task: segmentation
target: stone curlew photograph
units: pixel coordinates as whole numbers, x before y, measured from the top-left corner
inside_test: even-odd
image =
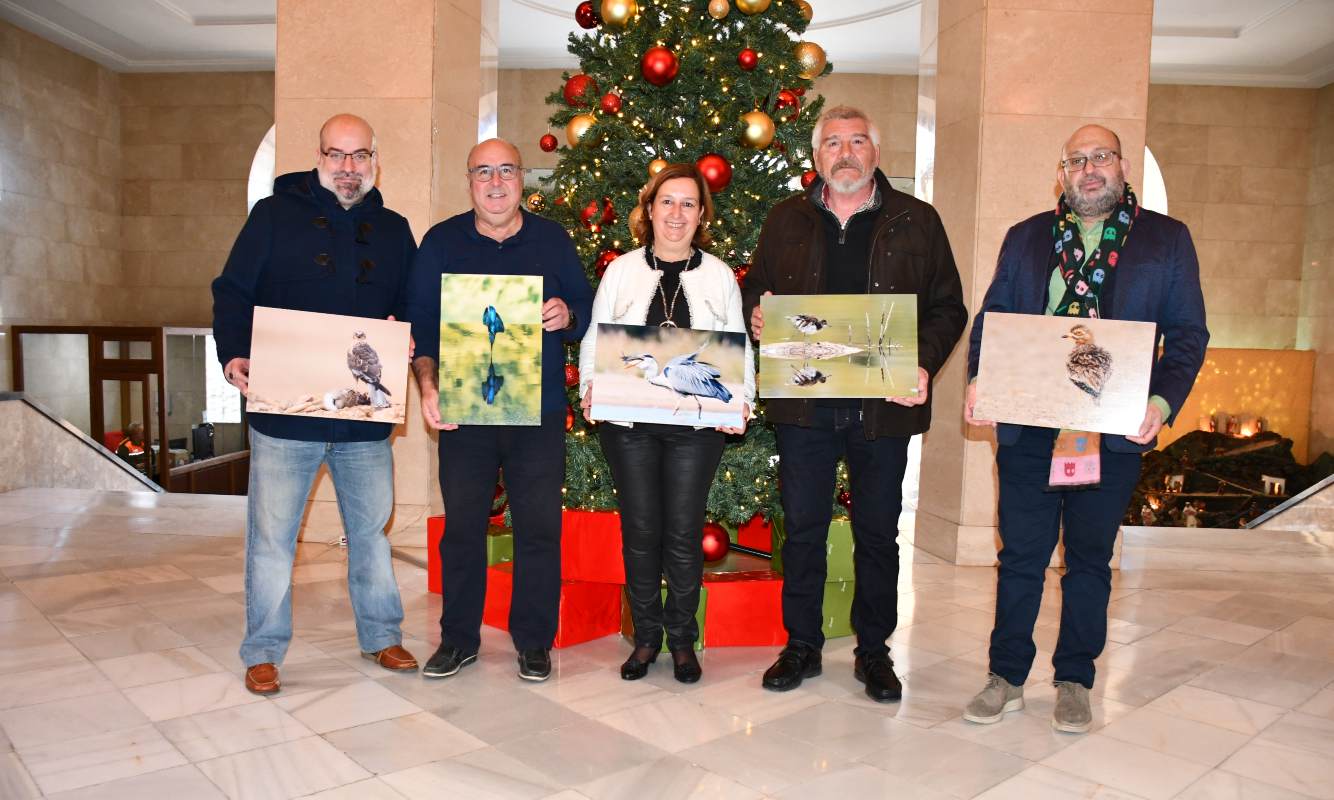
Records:
[[[917,296],[909,294],[875,295],[813,295],[793,296],[769,295],[762,298],[764,324],[759,351],[758,393],[764,398],[851,398],[909,396],[917,392]]]
[[[335,418],[359,421],[402,423],[405,415],[410,329],[409,323],[367,318],[259,307],[254,311],[247,412]]]
[[[668,327],[619,325],[599,322],[592,385],[592,419],[623,422],[642,422],[709,427],[740,427],[743,417],[746,348],[745,333]]]
[[[985,317],[974,414],[977,419],[1044,427],[1127,435],[1138,433],[1146,411],[1156,331],[1153,323],[1088,318],[1046,316],[988,312]]]
[[[543,280],[540,276],[506,275],[444,274],[441,280],[439,373],[441,421],[472,425],[539,425],[541,421],[541,393]]]

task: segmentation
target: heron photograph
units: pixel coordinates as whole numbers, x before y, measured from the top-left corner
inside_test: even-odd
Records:
[[[984,319],[974,416],[979,419],[1054,428],[1127,435],[1137,434],[1145,414],[1156,333],[1154,323],[1061,316],[1044,316],[988,312]]]
[[[625,422],[642,422],[709,427],[738,427],[742,424],[746,349],[745,333],[735,332],[599,323],[596,336],[591,415],[592,419]]]
[[[764,317],[757,381],[761,398],[851,398],[909,396],[917,391],[917,309],[915,294],[883,294],[879,295],[765,295],[761,301]]]
[[[395,423],[404,422],[410,331],[409,323],[356,317],[257,307],[254,312],[247,411],[251,413],[269,413]]]
[[[438,378],[441,420],[472,425],[540,425],[541,407],[542,325],[543,282],[541,276],[505,275],[443,274],[441,281],[440,352]]]

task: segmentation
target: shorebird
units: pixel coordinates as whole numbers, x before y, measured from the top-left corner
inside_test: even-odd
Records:
[[[815,368],[807,366],[799,368],[792,366],[793,374],[791,381],[795,385],[803,387],[826,382],[828,378],[826,374]]]
[[[1112,369],[1112,356],[1107,350],[1094,344],[1092,331],[1086,325],[1078,324],[1072,327],[1068,333],[1060,337],[1074,341],[1074,346],[1067,360],[1067,371],[1070,381],[1077,387],[1098,401],[1106,381]]]
[[[798,314],[796,315],[790,315],[786,317],[796,329],[806,337],[819,332],[829,324],[827,320],[810,315]]]
[[[678,401],[672,412],[674,416],[687,398],[695,400],[697,407],[697,416],[702,418],[702,397],[716,398],[724,403],[729,403],[734,395],[717,379],[722,375],[717,368],[707,362],[696,360],[697,356],[705,348],[701,347],[692,353],[671,358],[659,375],[659,367],[655,358],[647,353],[620,357],[626,368],[638,368],[649,383],[669,389],[678,395]]]

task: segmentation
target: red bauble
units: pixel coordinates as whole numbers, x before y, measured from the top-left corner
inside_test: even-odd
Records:
[[[620,96],[612,91],[603,95],[600,102],[600,108],[605,113],[614,115],[620,112],[622,107],[622,100]]]
[[[791,91],[799,97],[803,97],[806,92],[806,89],[802,87],[799,87],[792,90]]]
[[[563,91],[563,96],[566,103],[573,107],[581,107],[589,105],[591,101],[587,95],[591,94],[595,95],[598,91],[596,82],[587,75],[581,73],[572,76],[566,81]]]
[[[580,217],[582,224],[586,227],[590,227],[598,216],[601,211],[601,205],[599,201],[595,199],[588,202],[588,203],[580,213]]]
[[[852,502],[851,496],[849,491],[845,489],[839,491],[837,498],[837,503],[850,510]]]
[[[565,199],[563,195],[558,195],[553,199],[554,204],[561,205],[565,205]]]
[[[750,48],[744,48],[739,53],[737,59],[738,65],[744,70],[749,71],[755,69],[758,63],[758,56],[756,52]]]
[[[545,152],[552,152],[556,150],[558,146],[558,140],[553,134],[548,133],[539,138],[539,148]]]
[[[594,263],[595,272],[599,279],[603,276],[610,263],[623,254],[622,250],[613,248],[605,251],[600,254]]]
[[[786,121],[793,119],[800,113],[800,97],[793,91],[784,89],[779,92],[775,104],[775,111],[781,111],[785,109],[793,109],[788,113],[776,114],[781,120]]]
[[[749,271],[751,267],[750,263],[746,263],[738,266],[733,270],[738,284],[744,288],[744,283]]]
[[[603,207],[600,222],[603,226],[613,224],[617,218],[613,205],[609,198],[603,198]]]
[[[715,522],[706,522],[702,535],[702,549],[705,562],[717,562],[726,556],[730,548],[730,541],[727,531],[719,524]]]
[[[819,174],[814,170],[807,170],[802,175],[800,180],[802,188],[805,189],[809,188],[811,184],[815,181]]]
[[[565,431],[568,432],[572,431],[575,421],[575,416],[572,408],[568,402],[565,417]]]
[[[577,6],[575,13],[576,22],[584,29],[592,29],[598,26],[598,22],[597,13],[591,0],[585,0]]]
[[[721,155],[712,153],[702,156],[695,164],[706,181],[711,192],[716,193],[726,188],[730,182],[732,175],[732,168],[729,162]]]
[[[669,48],[662,46],[656,46],[646,51],[641,60],[641,73],[645,80],[656,86],[664,86],[672,81],[677,76],[679,68],[679,62],[676,56]]]
[[[571,388],[579,383],[579,370],[577,364],[564,364],[564,378],[566,387]]]

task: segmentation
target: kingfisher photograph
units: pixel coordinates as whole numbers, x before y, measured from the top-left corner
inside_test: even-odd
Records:
[[[1125,435],[1137,434],[1145,416],[1157,327],[1153,323],[1076,317],[987,312],[984,319],[974,415],[977,419],[1033,426]]]
[[[744,413],[746,341],[745,333],[681,328],[598,323],[590,416],[598,421],[641,422],[708,427],[741,427]]]
[[[446,422],[473,425],[540,425],[541,412],[542,323],[543,281],[541,276],[446,274],[441,277],[439,387],[441,419]]]
[[[405,417],[410,325],[404,322],[263,307],[254,308],[251,359],[246,412],[335,418],[359,421],[402,423]]]
[[[917,300],[913,294],[765,296],[761,300],[764,322],[759,351],[758,393],[764,398],[851,398],[911,396],[917,392]]]

